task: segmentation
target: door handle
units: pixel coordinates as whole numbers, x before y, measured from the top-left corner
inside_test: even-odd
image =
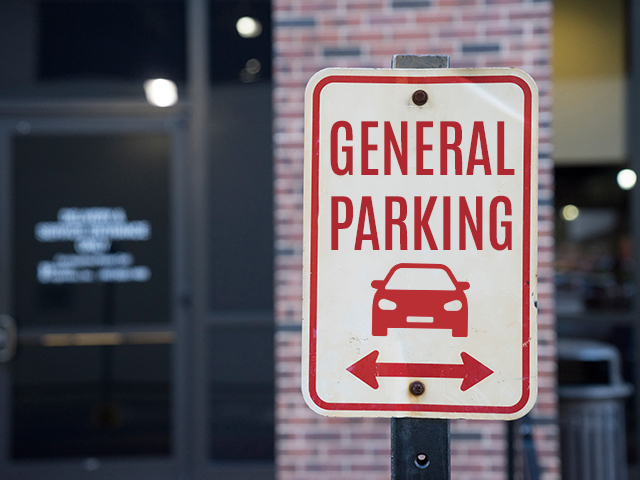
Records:
[[[15,320],[9,315],[4,314],[0,316],[0,363],[8,362],[13,359],[16,351],[17,339],[17,329]]]

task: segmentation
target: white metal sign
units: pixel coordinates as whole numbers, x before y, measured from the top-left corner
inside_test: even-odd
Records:
[[[515,69],[465,69],[401,70],[327,69],[316,74],[307,85],[305,104],[305,212],[303,366],[302,391],[309,406],[321,414],[343,416],[416,416],[446,418],[512,419],[524,415],[534,405],[537,389],[536,314],[537,127],[538,101],[536,83],[525,73]]]

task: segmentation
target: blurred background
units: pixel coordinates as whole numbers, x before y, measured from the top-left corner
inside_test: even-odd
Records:
[[[94,1],[2,0],[0,4],[0,271],[0,298],[5,358],[0,374],[0,478],[194,478],[272,478],[274,469],[273,227],[271,67],[271,5],[267,0],[195,2],[172,0]]]
[[[612,383],[606,358],[589,365],[564,342],[579,339],[605,343],[618,352],[621,390],[611,394],[623,414],[607,419],[623,435],[612,461],[624,469],[605,478],[640,478],[640,322],[636,254],[640,246],[640,197],[635,186],[640,160],[640,10],[632,0],[0,0],[0,479],[198,478],[237,479],[380,479],[389,477],[389,420],[321,419],[306,408],[299,393],[301,270],[303,88],[310,75],[325,66],[388,67],[393,54],[448,54],[453,67],[520,67],[534,76],[541,91],[540,192],[540,397],[528,420],[533,436],[500,422],[452,422],[453,471],[456,479],[533,478],[525,454],[531,439],[541,479],[556,479],[576,456],[560,449],[560,424],[573,395],[567,386]]]

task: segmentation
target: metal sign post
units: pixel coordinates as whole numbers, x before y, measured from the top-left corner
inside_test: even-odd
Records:
[[[450,480],[450,421],[446,419],[397,418],[391,418],[391,480]],[[392,68],[449,68],[450,59],[449,55],[395,55],[392,62]]]
[[[443,419],[399,418],[391,418],[391,480],[450,480],[450,449],[449,420]]]

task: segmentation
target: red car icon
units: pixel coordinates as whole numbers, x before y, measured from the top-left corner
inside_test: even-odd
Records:
[[[378,291],[374,295],[372,311],[372,336],[386,336],[388,328],[407,328],[452,329],[452,337],[466,337],[468,333],[468,308],[466,295],[464,291],[470,287],[469,282],[458,282],[449,268],[441,264],[422,264],[404,263],[393,266],[384,280],[374,280],[370,285]]]

